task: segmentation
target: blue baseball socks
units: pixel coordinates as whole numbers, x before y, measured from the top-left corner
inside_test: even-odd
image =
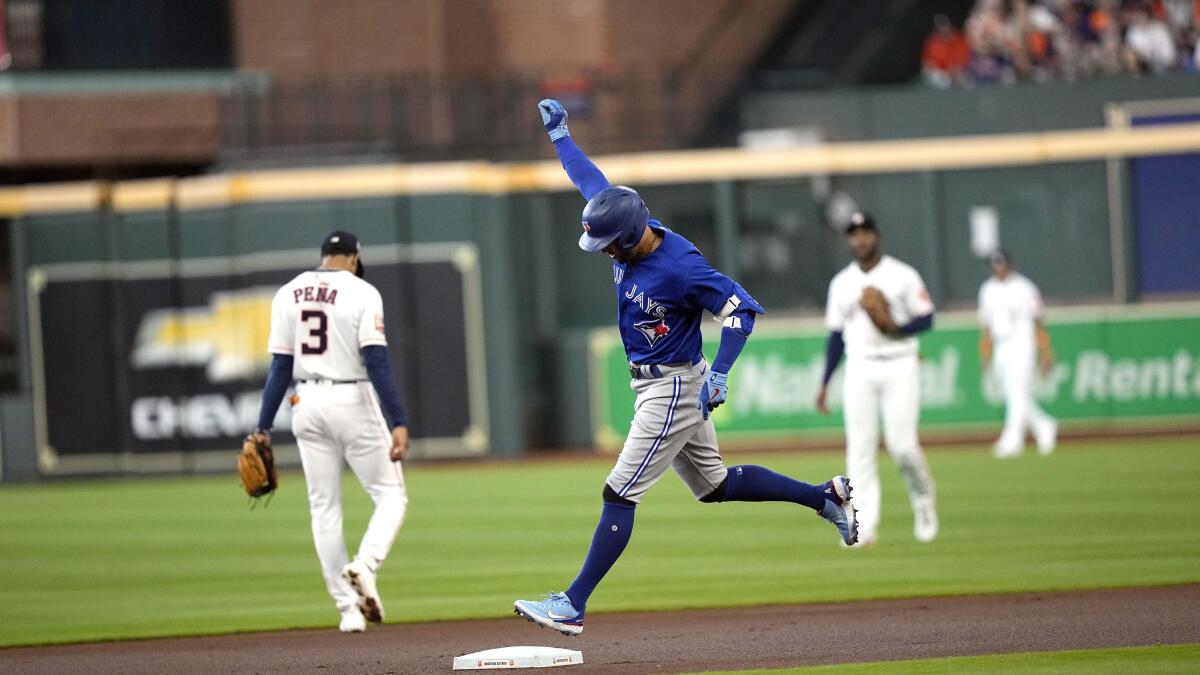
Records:
[[[588,553],[579,575],[565,592],[575,609],[582,612],[592,592],[623,552],[630,539],[635,515],[635,506],[631,504],[620,504],[606,501]]]
[[[606,501],[588,553],[580,573],[565,593],[576,610],[583,611],[592,592],[623,552],[631,537],[635,513],[635,505]],[[757,465],[741,465],[729,468],[724,492],[719,501],[737,501],[756,502],[779,501],[796,503],[820,511],[826,499],[822,486],[816,486],[801,482]]]
[[[726,488],[722,501],[742,501],[751,502],[784,501],[803,505],[818,511],[823,508],[826,497],[823,491],[824,486],[816,486],[801,482],[758,465],[741,465],[728,468]]]

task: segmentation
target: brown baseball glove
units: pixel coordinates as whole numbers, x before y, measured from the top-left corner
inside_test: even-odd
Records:
[[[878,330],[885,335],[895,335],[898,331],[898,327],[891,315],[888,302],[883,294],[877,287],[865,287],[859,303]]]
[[[255,433],[247,436],[244,441],[237,462],[240,478],[246,492],[250,497],[259,498],[271,494],[277,487],[277,474],[274,464],[270,436],[264,433]]]

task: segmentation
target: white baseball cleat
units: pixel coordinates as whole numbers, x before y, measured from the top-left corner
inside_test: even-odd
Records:
[[[366,631],[366,620],[361,611],[355,607],[342,613],[339,628],[340,632],[345,633],[359,633]]]
[[[1035,429],[1035,440],[1039,453],[1044,456],[1052,453],[1056,446],[1058,429],[1056,421],[1050,420],[1046,424],[1040,425]]]
[[[366,563],[356,558],[342,569],[342,577],[349,583],[359,596],[358,607],[365,618],[374,623],[382,623],[384,615],[383,605],[376,586],[375,574]]]
[[[918,505],[914,505],[914,538],[921,543],[928,543],[933,541],[937,536],[939,528],[939,522],[935,504],[932,500],[927,500]]]
[[[1020,445],[1014,446],[1000,443],[998,440],[993,446],[993,454],[996,459],[1006,459],[1015,458],[1021,455],[1023,449]]]
[[[858,525],[856,508],[852,502],[852,487],[848,478],[838,475],[823,485],[823,492],[826,496],[821,510],[817,511],[817,515],[835,525],[844,544],[848,546],[855,544],[859,539]]]

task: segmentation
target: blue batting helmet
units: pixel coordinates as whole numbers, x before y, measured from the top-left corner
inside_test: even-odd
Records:
[[[599,192],[590,199],[582,212],[582,224],[584,232],[579,241],[580,249],[591,252],[599,252],[614,242],[622,250],[632,249],[641,239],[649,219],[648,209],[636,191],[624,186],[611,186]]]

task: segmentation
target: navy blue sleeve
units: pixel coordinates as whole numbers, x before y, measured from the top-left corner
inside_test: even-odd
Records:
[[[365,367],[369,377],[379,397],[383,410],[389,421],[392,428],[406,425],[406,416],[401,401],[400,393],[391,369],[386,347],[378,345],[368,345],[361,349]]]
[[[827,385],[840,362],[842,358],[845,346],[842,331],[831,331],[827,340],[826,347],[826,363],[822,381],[823,385]]]
[[[726,324],[722,329],[720,343],[712,367],[715,372],[728,373],[736,359],[740,354],[745,345],[754,325],[755,313],[748,309],[740,309],[732,314],[732,321],[727,319]]]
[[[933,313],[917,317],[910,322],[899,328],[899,332],[903,335],[913,335],[931,329],[933,324]]]
[[[611,185],[599,169],[573,141],[569,135],[554,141],[554,146],[564,169],[584,198],[589,200],[596,194]]]
[[[273,425],[274,419],[282,402],[284,396],[292,380],[294,358],[292,355],[274,354],[265,385],[260,410],[258,428],[269,431]]]

